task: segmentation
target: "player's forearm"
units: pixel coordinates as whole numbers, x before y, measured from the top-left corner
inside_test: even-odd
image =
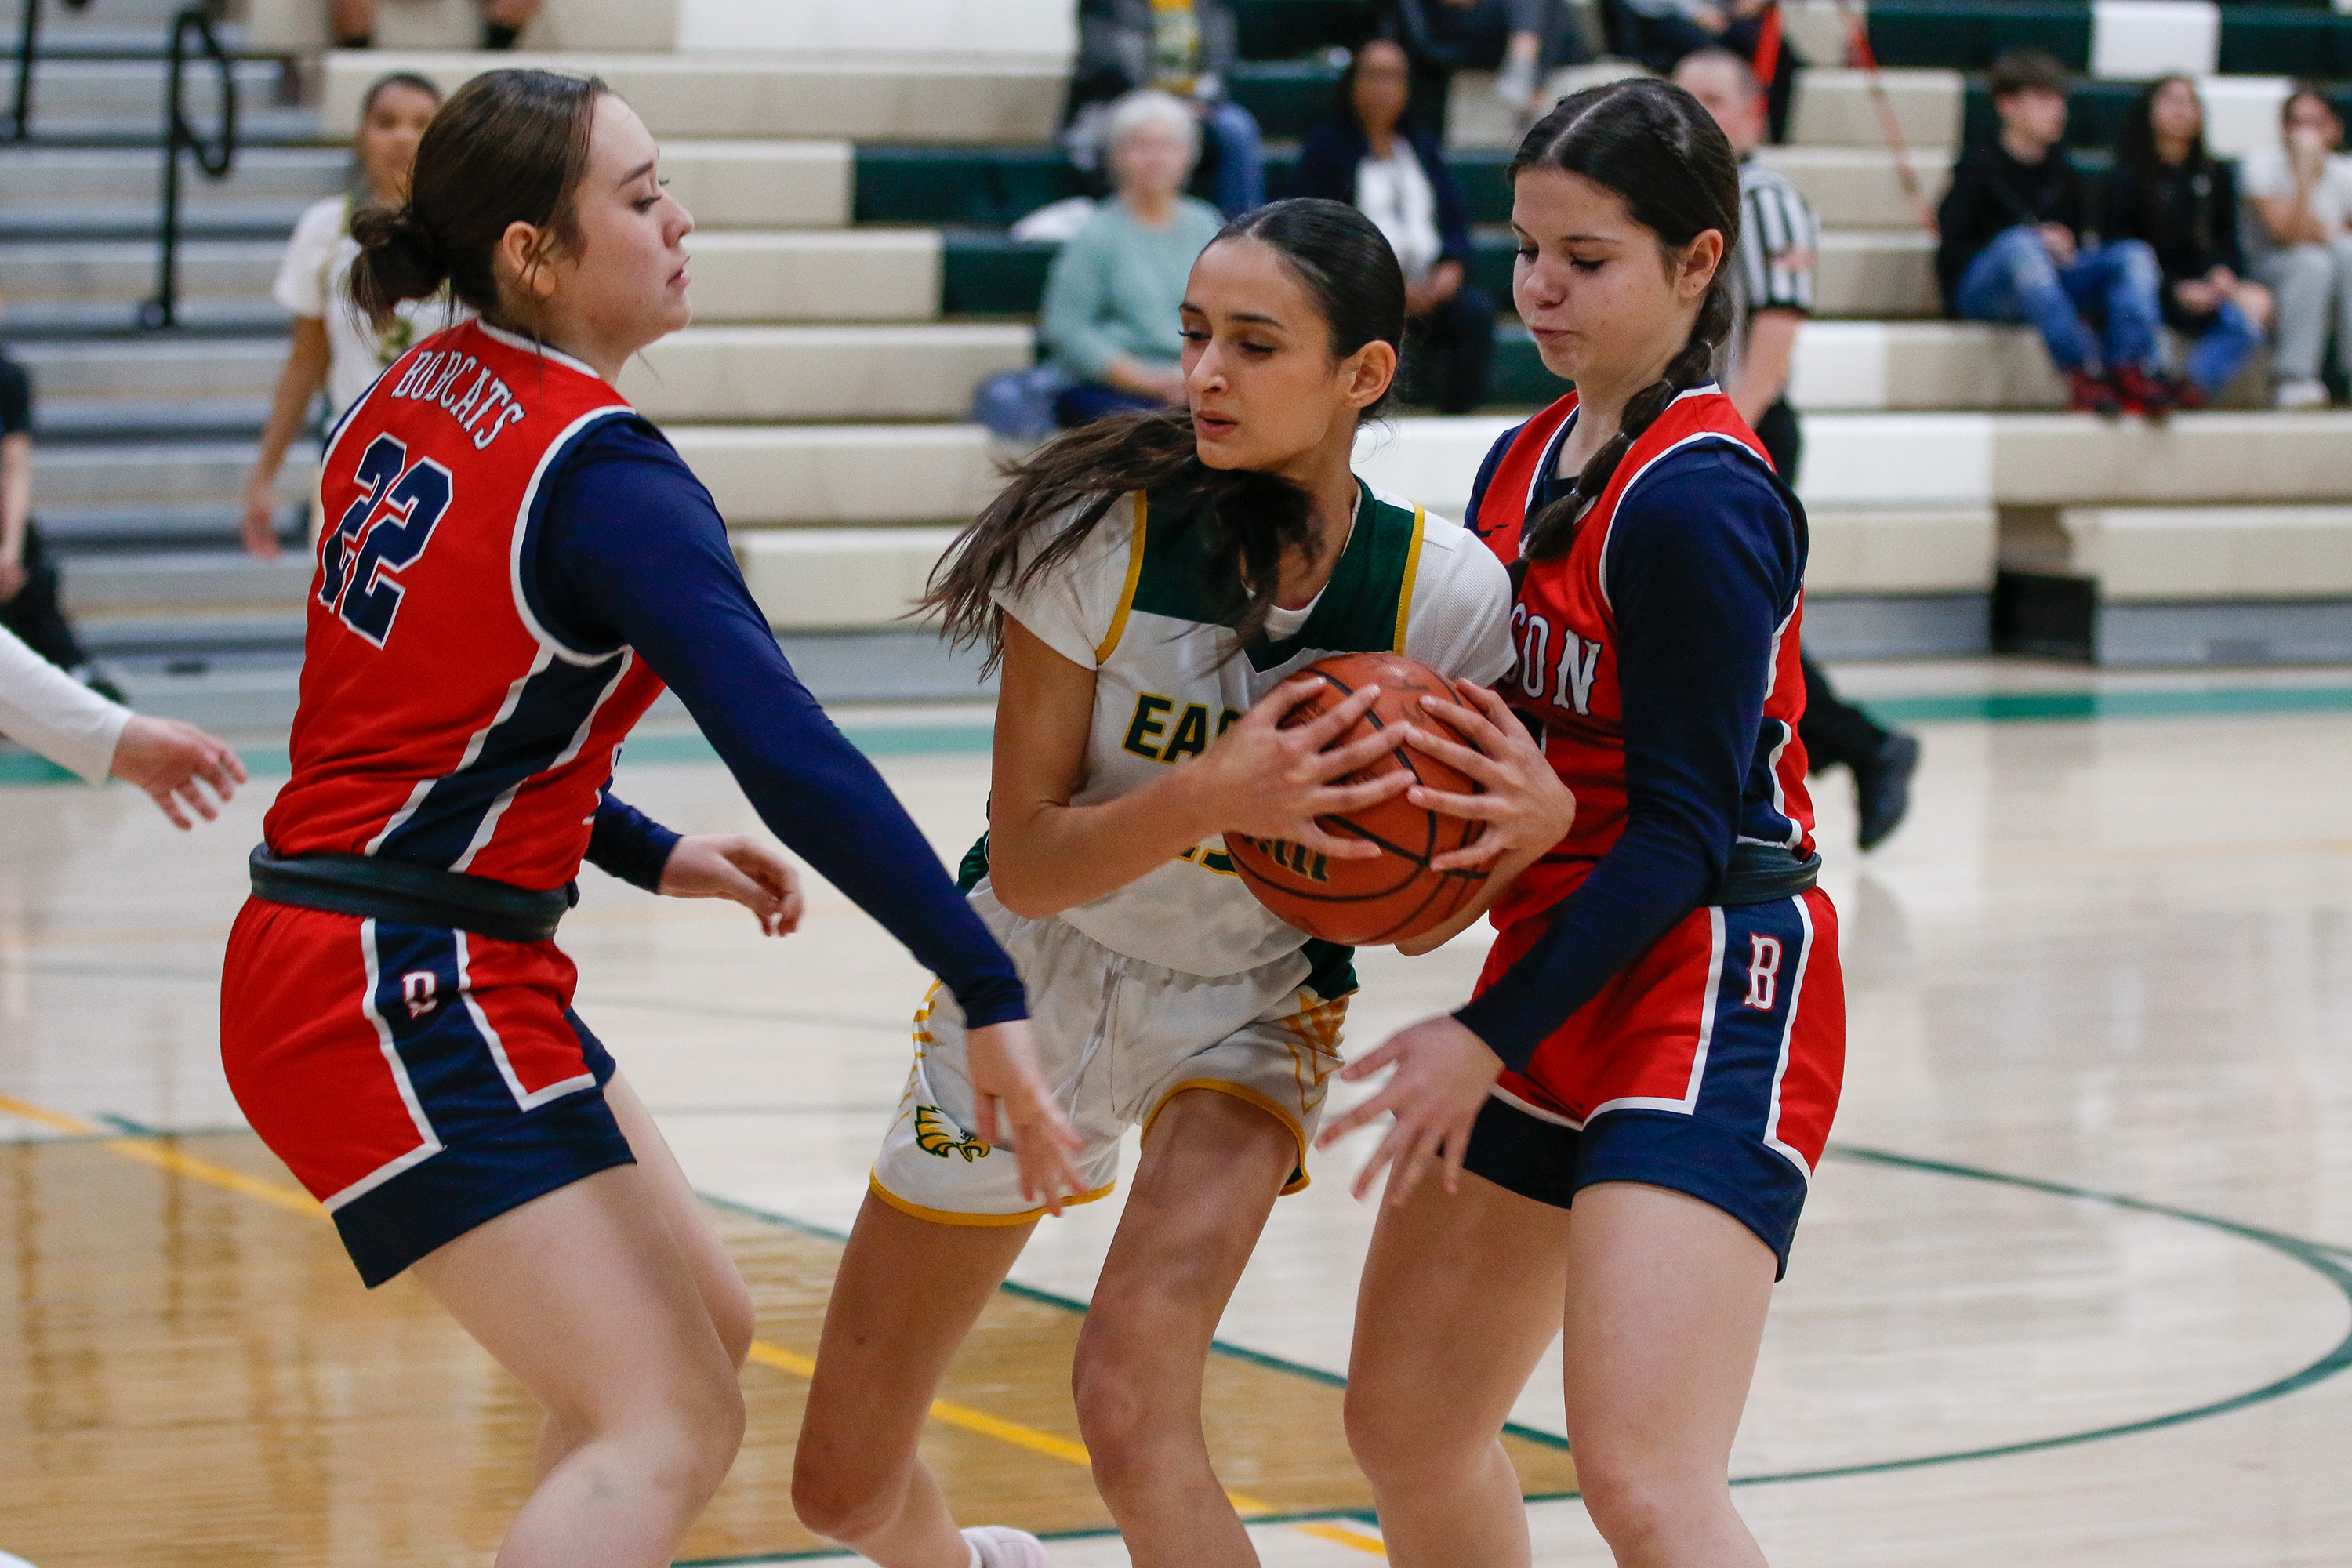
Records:
[[[264,480],[275,478],[290,446],[299,432],[311,403],[324,383],[328,363],[328,351],[323,324],[306,319],[298,321],[293,343],[275,385],[271,407],[261,437],[255,471]]]
[[[1510,889],[1517,878],[1547,852],[1539,847],[1507,855],[1492,868],[1475,898],[1445,924],[1394,945],[1399,952],[1407,957],[1417,957],[1440,948],[1482,919]]]
[[[13,435],[0,438],[0,563],[21,564],[28,524],[32,474],[31,444],[29,436]]]
[[[997,799],[991,813],[990,865],[991,886],[1004,907],[1025,918],[1041,919],[1092,901],[1128,885],[1191,850],[1217,831],[1194,806],[1185,768],[1180,767],[1151,784],[1110,801],[1083,806],[1043,801],[1024,804]]]

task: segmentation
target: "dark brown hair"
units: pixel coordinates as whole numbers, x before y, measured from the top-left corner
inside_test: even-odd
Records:
[[[1141,490],[1152,499],[1154,517],[1166,516],[1192,532],[1211,587],[1231,587],[1225,612],[1236,637],[1227,657],[1259,636],[1272,609],[1285,552],[1295,549],[1311,562],[1321,549],[1310,496],[1291,481],[1263,471],[1212,468],[1201,461],[1189,415],[1175,411],[1108,419],[1058,437],[1024,461],[1005,466],[1006,489],[960,536],[934,572],[918,612],[937,611],[956,647],[988,642],[992,668],[1002,651],[996,591],[1021,591],[1070,558],[1123,494]],[[1297,197],[1263,206],[1228,223],[1210,244],[1253,238],[1272,247],[1324,320],[1332,359],[1344,359],[1374,341],[1401,346],[1405,324],[1405,284],[1395,253],[1372,222],[1346,203]],[[1048,524],[1054,535],[1022,562],[1033,531]],[[1362,416],[1374,416],[1388,399],[1386,391]]]
[[[2299,100],[2307,98],[2315,101],[2341,124],[2342,117],[2328,96],[2326,87],[2316,79],[2298,79],[2291,84],[2288,93],[2281,102],[2280,116],[2283,128],[2290,124],[2294,107]]]
[[[436,83],[421,75],[412,71],[395,71],[381,77],[370,85],[362,98],[358,119],[363,123],[373,110],[378,100],[385,91],[397,88],[416,91],[429,98],[437,106],[443,101],[444,94]]]
[[[2065,68],[2054,56],[2034,47],[2008,50],[1994,60],[1988,74],[1989,93],[1996,103],[2006,98],[2026,91],[2047,91],[2064,96],[2069,82]]]
[[[396,206],[373,205],[354,213],[351,232],[363,252],[352,269],[352,297],[381,323],[404,300],[430,298],[446,286],[458,300],[488,318],[497,316],[499,300],[492,257],[508,226],[518,221],[551,230],[563,246],[578,245],[573,199],[587,165],[595,100],[609,89],[601,79],[531,69],[498,69],[475,77],[437,110],[420,142],[407,201]]]
[[[1550,559],[1567,551],[1577,518],[1608,484],[1629,447],[1682,393],[1711,380],[1715,353],[1732,326],[1730,257],[1741,233],[1738,163],[1727,141],[1708,112],[1685,89],[1656,79],[1634,79],[1584,89],[1563,100],[1530,129],[1506,172],[1510,180],[1538,167],[1580,175],[1620,197],[1635,221],[1654,234],[1669,271],[1696,240],[1709,229],[1721,233],[1725,248],[1687,338],[1661,377],[1627,402],[1619,431],[1587,461],[1573,492],[1539,511],[1524,528],[1522,555],[1528,560]]]

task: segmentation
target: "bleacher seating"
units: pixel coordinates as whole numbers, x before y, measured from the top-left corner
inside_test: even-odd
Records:
[[[919,696],[968,689],[970,668],[940,658],[919,632],[890,631],[948,536],[993,492],[995,451],[962,414],[981,376],[1027,363],[1050,247],[1009,239],[1014,219],[1084,187],[1051,141],[1065,74],[1066,0],[891,0],[929,17],[915,51],[877,49],[871,7],[740,0],[741,26],[768,39],[799,26],[817,45],[712,49],[684,35],[728,6],[551,0],[548,54],[514,57],[605,74],[662,135],[672,187],[696,214],[697,323],[630,366],[624,388],[664,425],[729,515],[752,588],[800,660],[836,694]],[[1816,64],[1801,78],[1790,145],[1766,151],[1824,216],[1820,318],[1802,331],[1792,398],[1809,413],[1802,489],[1813,523],[1808,643],[1832,655],[1948,653],[1987,647],[1997,577],[2006,645],[2110,658],[2330,658],[2327,628],[2352,616],[2352,582],[2315,566],[2352,545],[2352,415],[2275,415],[2250,407],[2177,417],[2166,430],[2059,414],[2063,392],[2029,332],[1940,321],[1927,235],[1898,184],[1864,72],[1846,68],[1835,5],[1798,0],[1790,35]],[[7,331],[45,395],[38,503],[95,644],[139,668],[141,698],[173,705],[165,666],[205,664],[215,721],[286,710],[306,566],[253,564],[233,550],[235,503],[283,341],[266,288],[294,214],[342,181],[338,139],[365,84],[387,68],[418,68],[449,86],[494,60],[474,54],[388,49],[325,58],[316,113],[267,107],[235,180],[191,185],[187,317],[201,329],[158,339],[127,331],[152,261],[153,154],[109,152],[102,139],[153,114],[156,72],[58,66],[46,101],[75,137],[0,154],[0,283],[12,296]],[[1889,99],[1931,196],[1982,99],[1983,40],[2038,26],[2094,64],[2115,6],[1882,0],[1869,13]],[[1286,190],[1298,132],[1328,113],[1338,65],[1328,50],[1361,23],[1360,0],[1242,0],[1244,60],[1232,85],[1267,125],[1272,192]],[[1364,438],[1368,474],[1452,515],[1493,436],[1557,390],[1519,327],[1499,327],[1491,413],[1455,420],[1402,416]],[[1453,151],[1480,226],[1475,278],[1508,300],[1507,133],[1465,112]],[[2219,60],[2247,61],[2284,37],[2316,62],[2352,21],[2322,9],[2229,6],[2215,35]],[[2207,82],[2216,146],[2236,153],[2268,142],[2284,82],[2268,76]],[[2077,140],[2105,137],[2137,82],[2091,78],[2074,96]],[[385,14],[443,31],[467,20],[460,0],[386,0]],[[247,47],[274,47],[265,31],[310,0],[254,0]],[[280,495],[293,531],[305,467],[298,451]],[[248,98],[268,104],[276,73],[255,62]]]

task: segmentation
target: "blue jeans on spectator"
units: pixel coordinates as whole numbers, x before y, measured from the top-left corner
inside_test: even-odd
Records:
[[[1082,382],[1061,394],[1055,403],[1055,415],[1062,428],[1072,429],[1118,414],[1158,411],[1166,406],[1158,401],[1121,391],[1104,383]]]
[[[2234,302],[2225,300],[2211,315],[2184,322],[2176,317],[2176,324],[2194,340],[2181,368],[2186,378],[2209,398],[2221,393],[2233,382],[2249,358],[2263,342],[2263,334]]]
[[[1963,319],[2034,325],[2061,372],[2115,370],[2134,366],[2153,376],[2163,369],[2160,321],[2161,269],[2150,247],[2138,239],[2081,247],[2072,262],[2062,268],[2050,254],[2034,225],[2020,225],[2000,233],[1968,263],[1955,292],[1955,305]],[[2098,318],[2102,329],[2095,334],[2084,317]]]
[[[1261,128],[1248,110],[1228,100],[1208,105],[1203,114],[1203,133],[1214,148],[1213,202],[1227,217],[1236,217],[1265,204],[1265,165]]]

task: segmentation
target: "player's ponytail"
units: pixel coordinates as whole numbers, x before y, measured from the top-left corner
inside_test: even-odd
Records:
[[[352,268],[351,289],[356,303],[380,324],[404,300],[429,298],[446,289],[485,318],[499,318],[500,300],[494,263],[495,249],[509,226],[520,221],[549,231],[565,247],[578,246],[574,196],[587,165],[595,100],[609,89],[600,79],[528,69],[501,69],[482,73],[465,85],[435,114],[419,144],[408,199],[398,205],[369,205],[353,214],[351,230],[362,253]]]
[[[1687,339],[1661,376],[1627,403],[1618,432],[1586,461],[1574,491],[1537,513],[1522,531],[1526,560],[1553,559],[1568,549],[1578,517],[1606,488],[1629,448],[1682,393],[1710,381],[1717,350],[1734,324],[1728,261],[1740,234],[1738,161],[1714,119],[1682,88],[1641,78],[1604,84],[1567,97],[1530,129],[1506,173],[1511,181],[1529,169],[1549,168],[1580,175],[1620,196],[1634,220],[1654,232],[1669,269],[1678,267],[1692,243],[1709,229],[1720,233],[1724,248]]]
[[[1211,585],[1229,585],[1234,598],[1223,610],[1235,635],[1228,655],[1257,637],[1272,611],[1285,554],[1295,550],[1311,562],[1320,552],[1321,537],[1307,491],[1271,472],[1213,468],[1201,461],[1190,417],[1181,410],[1108,419],[1065,434],[1004,470],[1009,482],[998,498],[961,533],[934,572],[918,613],[937,613],[944,634],[959,647],[988,643],[992,668],[1001,649],[997,591],[1025,587],[1071,558],[1121,496],[1139,489],[1152,496],[1155,512],[1184,519]],[[1371,221],[1348,204],[1297,197],[1261,207],[1228,224],[1210,245],[1247,238],[1272,247],[1322,314],[1335,362],[1375,341],[1401,347],[1406,322],[1405,279],[1391,246]],[[1030,536],[1044,526],[1053,536],[1033,547]],[[1388,399],[1386,391],[1360,416],[1376,415]]]

